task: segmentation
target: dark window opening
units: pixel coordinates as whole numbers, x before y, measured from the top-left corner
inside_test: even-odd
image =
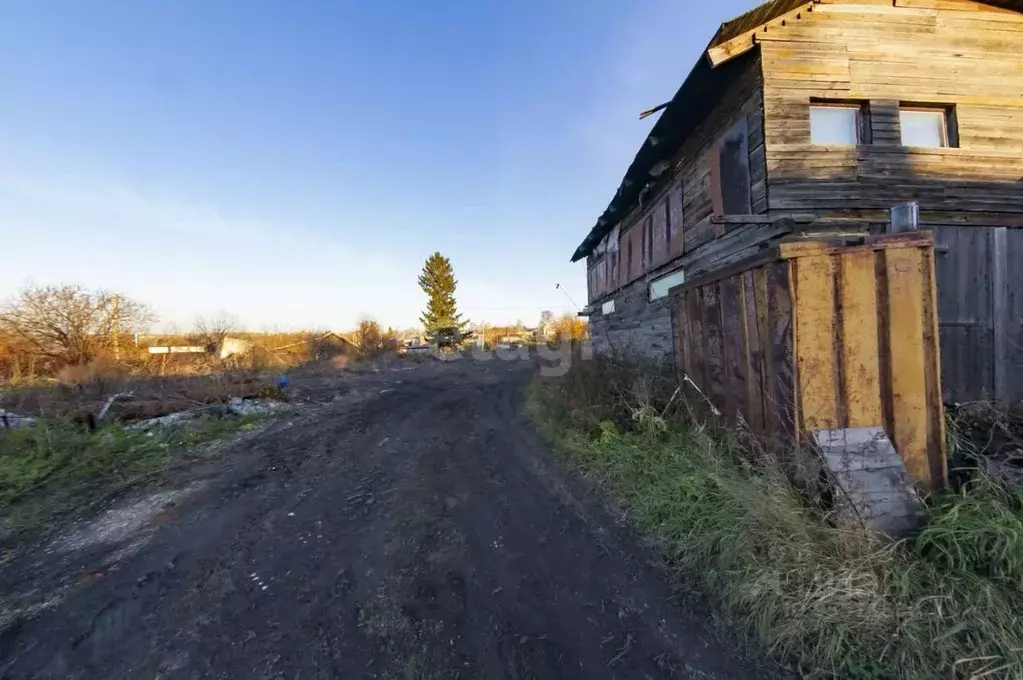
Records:
[[[720,196],[722,213],[728,215],[752,214],[751,189],[749,162],[747,118],[743,116],[718,140],[717,147],[719,176],[718,189]]]

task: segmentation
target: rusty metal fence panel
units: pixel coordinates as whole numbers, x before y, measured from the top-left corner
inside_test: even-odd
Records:
[[[795,447],[809,430],[883,425],[915,481],[926,487],[940,487],[947,481],[932,241],[928,232],[867,238],[855,245],[826,241],[788,242],[735,265],[696,278],[672,289],[673,332],[677,365],[732,422],[743,421],[754,434],[782,453]]]

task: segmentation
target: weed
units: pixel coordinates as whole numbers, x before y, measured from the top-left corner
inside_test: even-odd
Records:
[[[1023,488],[1013,488],[987,475],[976,475],[956,492],[939,495],[932,501],[934,509],[930,520],[918,536],[915,545],[920,554],[951,571],[969,572],[1004,582],[1023,592]]]
[[[1018,408],[1009,408],[993,402],[980,401],[949,407],[946,412],[946,428],[947,448],[949,457],[962,463],[976,465],[986,456],[997,455],[1016,451],[1023,447],[1023,417]]]
[[[770,457],[747,455],[732,434],[718,432],[682,419],[666,419],[646,394],[647,405],[636,408],[637,399],[627,394],[617,403],[588,403],[579,375],[564,382],[536,380],[529,388],[528,409],[542,433],[584,473],[614,498],[642,532],[655,536],[673,566],[698,577],[735,624],[780,657],[797,661],[808,673],[845,678],[1023,678],[1023,607],[1020,588],[1020,497],[988,480],[938,500],[931,509],[921,537],[913,544],[887,542],[857,527],[830,524],[807,507]],[[613,417],[621,408],[636,415],[623,421]],[[616,365],[611,376],[621,382],[625,369]],[[613,394],[613,390],[589,388],[589,394]],[[589,420],[595,412],[604,415],[594,426]]]
[[[76,424],[59,420],[39,419],[35,427],[12,430],[0,436],[0,505],[4,534],[42,527],[90,502],[96,495],[143,480],[184,460],[184,449],[219,437],[230,431],[248,425],[252,418],[226,419],[203,417],[184,427],[154,429],[151,433],[110,425],[91,432]]]

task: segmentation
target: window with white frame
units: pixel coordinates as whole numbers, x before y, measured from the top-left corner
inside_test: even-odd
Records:
[[[685,282],[684,270],[680,269],[653,280],[649,286],[649,299],[651,302],[667,296],[671,288]]]
[[[949,111],[943,107],[900,107],[899,113],[902,145],[910,147],[920,147],[943,148],[951,146],[950,141]]]
[[[862,142],[861,127],[862,106],[854,103],[816,103],[810,105],[810,123],[811,143],[816,144],[847,145],[855,145]]]
[[[606,316],[614,313],[615,309],[615,301],[612,299],[603,303],[601,310],[602,311],[602,315]]]

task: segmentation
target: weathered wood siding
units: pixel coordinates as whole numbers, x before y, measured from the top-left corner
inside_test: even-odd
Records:
[[[782,244],[741,262],[711,271],[671,290],[676,365],[679,371],[690,377],[730,422],[741,422],[782,455],[796,455],[791,444],[813,430],[883,425],[915,481],[928,486],[941,486],[945,483],[943,414],[938,375],[938,349],[931,235],[920,233],[868,238],[859,246],[809,241]]]
[[[662,359],[672,351],[670,304],[667,297],[649,302],[650,282],[681,267],[687,277],[695,276],[752,255],[764,247],[767,242],[774,242],[791,234],[795,226],[792,220],[782,220],[772,223],[762,219],[750,218],[750,222],[742,222],[737,218],[714,218],[713,227],[721,235],[667,263],[620,289],[606,299],[615,300],[615,312],[606,316],[600,313],[599,304],[590,318],[590,333],[595,349],[602,351],[613,349],[652,359]]]
[[[1023,225],[1023,61],[1023,15],[963,0],[916,0],[854,1],[824,0],[798,18],[756,34],[763,68],[768,197],[771,210],[846,213],[888,209],[893,203],[914,200],[920,203],[922,221],[930,224]],[[811,98],[869,102],[872,143],[853,146],[811,145],[809,109]],[[900,145],[899,106],[905,104],[954,105],[959,148],[908,148]]]
[[[714,209],[714,193],[710,175],[718,138],[742,117],[746,116],[752,205],[753,213],[761,213],[767,210],[766,158],[764,142],[763,105],[759,56],[754,53],[744,57],[744,66],[722,94],[718,106],[683,144],[664,173],[664,178],[635,210],[620,223],[617,267],[605,267],[601,276],[600,264],[609,258],[604,254],[588,259],[589,301],[593,303],[672,261],[718,236],[710,219]],[[644,232],[650,220],[651,249],[645,250]],[[645,257],[645,252],[650,252],[653,257]]]
[[[589,317],[589,333],[594,349],[599,352],[620,352],[653,360],[670,359],[672,348],[671,321],[668,296],[652,302],[649,299],[648,283],[644,280],[638,280],[621,289],[614,297],[616,310],[610,315],[603,315],[599,309]]]
[[[944,226],[935,228],[936,273],[938,292],[939,325],[942,353],[942,386],[946,401],[959,403],[993,398],[1011,402],[1023,400],[1023,277],[1018,274],[1018,264],[1023,261],[1023,231],[1017,229]]]

